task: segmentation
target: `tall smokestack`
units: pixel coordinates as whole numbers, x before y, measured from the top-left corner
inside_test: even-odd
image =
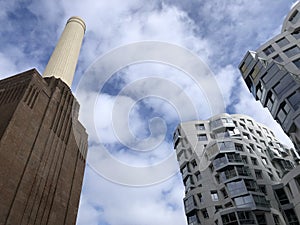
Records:
[[[71,87],[76,67],[81,46],[86,27],[85,23],[81,18],[77,17],[71,17],[67,22],[64,30],[52,54],[43,74],[43,77],[49,77],[53,76],[62,80],[70,87]]]

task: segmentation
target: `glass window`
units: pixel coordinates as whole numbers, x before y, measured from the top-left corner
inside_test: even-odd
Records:
[[[300,69],[300,59],[297,59],[293,61],[293,62],[298,69]]]
[[[204,124],[196,124],[195,126],[197,130],[205,130],[205,128]]]
[[[198,170],[195,175],[196,175],[197,181],[199,181],[202,177],[200,172]]]
[[[255,224],[255,221],[253,215],[251,211],[240,211],[238,212],[237,213],[239,219],[240,223],[241,224]]]
[[[277,55],[273,57],[273,60],[280,63],[281,62],[283,62],[283,59],[278,55]]]
[[[299,39],[300,37],[300,30],[297,30],[293,32],[292,35],[295,39]]]
[[[212,201],[219,201],[219,197],[217,191],[211,191],[211,195]]]
[[[193,196],[188,197],[184,202],[186,212],[187,211],[189,211],[195,207],[195,201]]]
[[[226,225],[238,225],[238,222],[236,216],[234,212],[227,214],[221,216],[223,224]]]
[[[294,46],[290,48],[284,51],[284,53],[288,56],[286,57],[291,57],[296,55],[300,53],[300,48],[298,46]]]
[[[243,180],[239,180],[241,181],[231,182],[226,185],[230,194],[231,195],[235,195],[243,193],[247,191],[246,187]]]
[[[261,215],[256,215],[256,219],[259,225],[267,225],[266,221],[265,216],[264,214],[259,214]]]
[[[266,101],[266,105],[270,112],[271,111],[272,111],[273,106],[275,102],[275,97],[271,91],[269,91],[267,95]]]
[[[194,225],[199,223],[199,219],[197,215],[198,214],[193,214],[195,215],[188,216],[188,224],[190,225]]]
[[[291,106],[295,111],[298,110],[299,106],[300,108],[300,93],[296,91],[297,92],[295,92],[290,96],[288,97],[288,101],[291,105]]]
[[[255,175],[257,179],[263,179],[262,171],[260,170],[255,170]]]
[[[224,198],[224,199],[228,197],[227,190],[226,192],[225,188],[224,188],[220,190]]]
[[[202,195],[203,194],[199,193],[197,195],[200,203],[203,203],[204,200]]]
[[[198,141],[207,141],[207,137],[206,134],[199,134],[201,135],[197,135],[198,139]]]
[[[265,185],[260,185],[258,186],[260,191],[266,195],[267,194],[266,187]]]
[[[284,212],[288,221],[289,225],[299,225],[299,222],[296,214],[295,213],[294,209],[286,209],[288,210],[284,210]]]
[[[278,215],[274,214],[273,213],[273,217],[274,223],[276,225],[280,225],[281,224],[280,219],[280,217]]]
[[[300,16],[299,12],[297,11],[299,10],[296,10],[289,19],[290,22],[294,24],[299,20]]]
[[[287,45],[288,43],[289,45],[289,41],[285,38],[281,38],[281,39],[275,42],[281,47],[283,47]]]
[[[247,195],[245,196],[239,197],[234,199],[236,206],[239,208],[252,207],[253,205],[253,200],[251,195]]]
[[[288,204],[289,204],[289,200],[283,188],[282,188],[275,190],[276,195],[281,205]]]
[[[253,165],[258,165],[257,160],[256,158],[251,157],[251,161]]]
[[[273,47],[272,46],[268,46],[267,48],[262,51],[268,56],[269,55],[275,51]]]
[[[283,77],[273,88],[275,93],[279,99],[292,88],[296,85],[296,83],[293,77],[288,73],[288,74]]]
[[[206,209],[202,209],[201,211],[203,215],[203,217],[207,219],[208,217],[209,219],[209,215]]]

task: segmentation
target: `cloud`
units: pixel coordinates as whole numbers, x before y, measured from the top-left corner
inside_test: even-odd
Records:
[[[187,48],[200,57],[210,67],[216,78],[222,92],[224,104],[234,112],[247,114],[259,122],[263,123],[273,129],[281,141],[290,142],[265,108],[253,99],[241,78],[237,66],[247,50],[254,50],[279,31],[283,19],[294,1],[279,0],[275,3],[271,0],[266,0],[263,5],[260,0],[218,1],[220,0],[203,1],[193,0],[189,1],[171,0],[161,1],[119,0],[101,1],[88,0],[84,1],[43,1],[34,0],[30,1],[0,1],[1,11],[0,52],[1,78],[34,67],[42,72],[64,26],[65,21],[71,16],[79,14],[86,22],[87,28],[77,70],[73,90],[75,90],[84,73],[97,58],[112,49],[125,44],[147,40],[165,41]],[[192,79],[182,72],[170,66],[160,64],[146,63],[124,68],[116,74],[114,78],[108,82],[104,93],[95,104],[91,99],[98,97],[100,90],[91,89],[80,96],[80,102],[90,102],[91,108],[81,107],[80,117],[88,131],[93,130],[96,123],[96,132],[89,133],[89,157],[95,157],[100,163],[104,156],[103,152],[97,152],[98,138],[103,142],[112,156],[126,164],[139,167],[158,164],[173,153],[172,144],[172,132],[180,120],[196,119],[189,109],[188,100],[198,111],[198,118],[207,119],[211,114],[204,91],[198,88]],[[182,201],[184,193],[181,177],[178,173],[170,179],[155,185],[137,188],[115,184],[101,177],[87,166],[78,216],[78,224],[123,225],[186,224]],[[134,143],[135,138],[146,139],[150,136],[148,143],[154,145],[157,141],[161,144],[151,151],[136,151],[121,143],[117,136],[122,137],[123,143]],[[151,136],[151,118],[159,117],[163,119],[167,129],[166,137],[161,140],[158,134]],[[118,134],[112,123],[111,118],[113,109],[117,119]],[[179,89],[166,87],[163,80],[168,81]],[[159,120],[153,126],[154,131],[162,128]],[[134,179],[134,175],[129,174],[129,179]],[[138,97],[147,95],[142,101]],[[118,97],[120,104],[114,105]],[[201,85],[207,85],[203,79]],[[127,91],[125,87],[134,87]],[[213,92],[215,87],[208,87]],[[149,96],[152,91],[156,96]],[[111,171],[117,171],[112,166]],[[151,82],[145,78],[151,78]],[[94,114],[95,118],[89,118]]]

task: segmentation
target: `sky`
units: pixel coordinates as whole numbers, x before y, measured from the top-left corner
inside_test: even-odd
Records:
[[[50,0],[0,1],[0,79],[34,68],[42,73],[68,18],[75,15],[84,19],[87,27],[72,88],[73,92],[81,104],[80,119],[89,132],[89,149],[77,221],[77,225],[123,225],[186,224],[183,206],[184,189],[172,145],[172,135],[177,125],[181,122],[199,119],[205,120],[219,112],[246,114],[271,128],[280,141],[291,147],[291,143],[267,110],[254,100],[243,81],[238,69],[238,65],[248,50],[254,50],[281,31],[282,22],[296,0],[163,0],[144,1],[136,0],[121,1],[117,0],[103,1],[88,0],[82,1]]]

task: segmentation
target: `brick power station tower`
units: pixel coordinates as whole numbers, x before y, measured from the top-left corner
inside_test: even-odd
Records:
[[[79,105],[70,90],[85,30],[85,23],[79,17],[70,17],[45,70],[43,77],[34,69],[13,76],[0,81],[0,225],[36,225],[47,224],[52,225],[75,224],[82,184],[87,150],[87,134],[84,127],[78,120]]]

